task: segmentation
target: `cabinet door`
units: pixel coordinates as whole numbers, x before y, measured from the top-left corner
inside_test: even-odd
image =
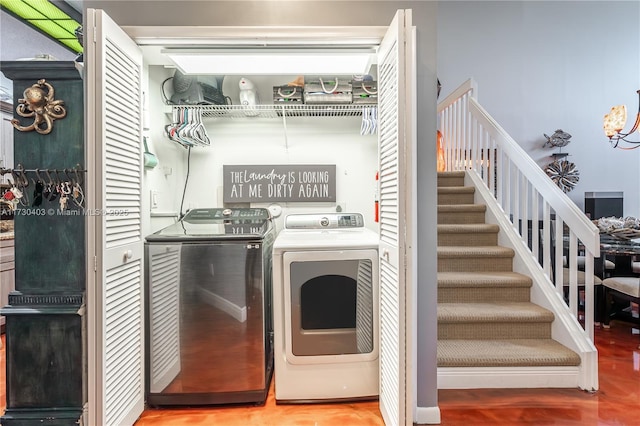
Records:
[[[380,409],[386,425],[402,425],[412,422],[412,397],[409,364],[412,328],[411,301],[409,297],[411,284],[408,268],[408,252],[411,245],[411,192],[415,186],[411,168],[413,140],[415,134],[412,130],[413,105],[414,101],[411,84],[414,80],[414,53],[412,43],[410,10],[398,10],[378,50],[379,126],[378,138],[380,181],[380,244],[379,248],[380,262]]]
[[[87,35],[85,45],[85,79],[87,94],[87,206],[89,210],[88,247],[89,271],[95,270],[87,285],[89,374],[89,424],[104,425],[129,425],[134,423],[144,409],[143,283],[143,244],[141,226],[141,190],[142,168],[141,152],[142,94],[142,54],[138,46],[101,10],[88,9],[85,23]]]

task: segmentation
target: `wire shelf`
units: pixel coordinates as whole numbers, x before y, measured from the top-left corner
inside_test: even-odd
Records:
[[[364,108],[376,107],[376,104],[344,104],[328,105],[324,104],[320,105],[298,104],[279,105],[258,105],[254,106],[232,105],[176,105],[172,106],[173,109],[182,108],[188,108],[194,110],[200,110],[203,118],[237,119],[258,118],[276,118],[284,116],[289,117],[348,117],[361,116]]]

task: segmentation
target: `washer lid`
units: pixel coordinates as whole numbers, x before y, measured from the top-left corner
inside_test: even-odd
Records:
[[[236,209],[209,208],[205,209],[194,209],[188,212],[181,220],[146,237],[146,241],[153,242],[182,241],[188,240],[192,241],[216,239],[249,239],[262,238],[271,228],[271,222],[268,210],[263,208]]]
[[[239,223],[246,223],[246,221],[267,220],[271,218],[268,209],[262,208],[240,208],[236,209],[224,208],[196,208],[188,211],[182,220],[187,222],[198,223],[210,221],[210,222]]]

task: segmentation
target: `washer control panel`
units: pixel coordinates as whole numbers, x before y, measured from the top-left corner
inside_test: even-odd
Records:
[[[266,220],[270,218],[269,210],[262,208],[240,208],[236,209],[224,208],[196,208],[189,211],[182,220],[189,221],[202,221],[225,220]]]
[[[333,229],[356,228],[364,227],[364,220],[362,214],[358,213],[322,213],[318,214],[298,214],[288,215],[285,219],[285,229]]]

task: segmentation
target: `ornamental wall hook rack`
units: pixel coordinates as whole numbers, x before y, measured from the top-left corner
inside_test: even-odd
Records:
[[[12,125],[19,131],[25,132],[34,130],[39,133],[45,135],[50,133],[53,128],[53,121],[57,119],[61,119],[65,117],[67,112],[64,106],[64,101],[54,99],[55,91],[52,85],[47,83],[45,79],[41,79],[24,91],[24,98],[18,100],[19,105],[16,108],[16,113],[23,117],[34,117],[34,122],[27,126],[21,126],[18,119],[11,119]]]
[[[0,176],[10,174],[12,178],[11,187],[9,191],[4,192],[0,198],[4,204],[9,206],[10,210],[15,210],[20,204],[24,207],[39,207],[45,202],[52,202],[57,200],[61,211],[73,205],[84,208],[84,191],[83,187],[84,175],[87,171],[79,164],[72,168],[56,169],[38,169],[25,169],[22,164],[18,164],[12,169],[7,169],[0,167]]]

